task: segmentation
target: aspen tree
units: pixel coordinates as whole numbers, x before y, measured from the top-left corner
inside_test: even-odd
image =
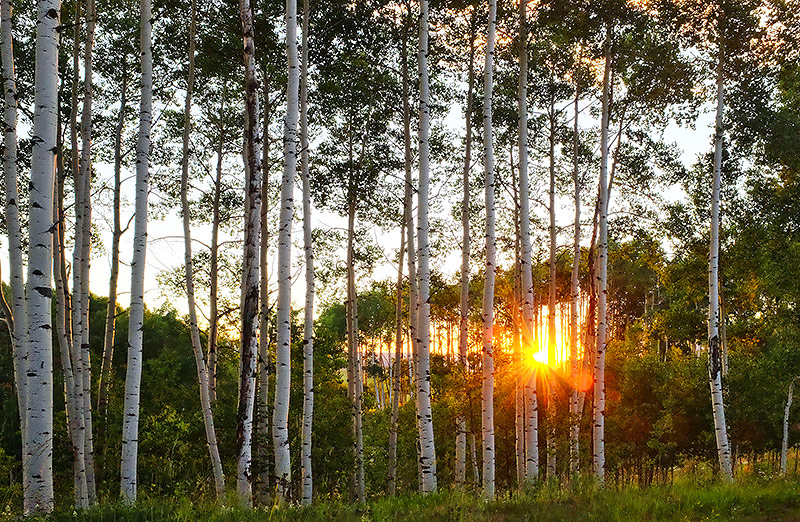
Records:
[[[610,101],[610,82],[612,62],[610,47],[610,28],[604,51],[605,61],[603,79],[601,129],[601,156],[598,209],[599,234],[597,244],[597,326],[594,374],[593,433],[593,462],[595,475],[603,483],[605,475],[604,427],[605,405],[605,359],[607,324],[607,269],[608,247],[608,173]]]
[[[495,443],[493,398],[494,400],[494,366],[493,353],[494,289],[496,270],[495,207],[495,191],[492,120],[493,61],[495,41],[497,4],[496,0],[489,0],[489,16],[488,21],[485,60],[483,121],[484,125],[484,165],[486,221],[485,242],[486,258],[482,313],[483,331],[482,358],[482,419],[483,475],[483,496],[488,499],[493,499],[495,495]]]
[[[519,190],[520,194],[520,240],[521,254],[520,261],[522,308],[522,322],[521,326],[523,346],[534,346],[533,313],[532,250],[530,236],[530,210],[528,164],[528,122],[527,113],[528,55],[527,0],[521,0],[519,8],[520,30],[518,101]],[[536,385],[536,370],[524,385],[525,418],[525,474],[527,482],[531,483],[537,479],[539,471],[538,430],[538,401]]]
[[[71,103],[70,108],[70,132],[71,166],[74,189],[74,216],[75,214],[72,281],[73,291],[71,313],[71,331],[72,335],[70,348],[74,377],[72,381],[74,389],[73,394],[76,402],[74,444],[76,450],[74,475],[76,508],[81,509],[88,507],[88,494],[86,460],[86,418],[83,414],[83,406],[85,398],[84,377],[85,365],[83,361],[84,353],[82,349],[84,319],[83,306],[83,265],[86,261],[83,256],[83,238],[86,232],[84,214],[86,210],[84,171],[81,167],[80,141],[78,119],[80,44],[79,40],[82,17],[82,4],[79,0],[75,6],[75,14],[73,30]]]
[[[125,113],[127,105],[127,87],[128,77],[126,69],[127,60],[125,56],[122,65],[120,103],[117,125],[115,131],[114,157],[113,228],[111,250],[111,260],[109,282],[109,293],[106,312],[103,354],[98,389],[97,410],[99,418],[104,422],[108,396],[108,389],[113,359],[116,323],[117,289],[119,276],[120,254],[120,242],[123,231],[121,225],[121,197],[122,135],[125,124]]]
[[[708,371],[717,450],[720,468],[724,478],[729,481],[733,480],[733,473],[730,448],[725,418],[724,401],[722,386],[722,366],[721,343],[719,335],[720,319],[719,276],[719,246],[721,174],[724,133],[723,121],[725,104],[724,99],[724,50],[720,39],[716,84],[716,107],[713,174],[711,202],[711,214],[709,260],[709,297],[708,330],[709,345],[708,354]]]
[[[476,48],[475,50],[476,15],[477,9],[473,9],[470,23],[470,48],[469,52],[467,90],[465,116],[465,153],[462,180],[463,187],[461,209],[462,233],[462,248],[460,294],[460,315],[459,328],[458,361],[462,370],[466,372],[468,342],[469,310],[470,248],[470,228],[469,224],[470,210],[470,193],[469,189],[470,171],[472,159],[472,129],[473,97],[475,74],[474,67]],[[456,420],[457,428],[455,458],[455,480],[457,485],[463,485],[466,479],[467,441],[466,417],[462,414]]]
[[[403,284],[403,265],[405,249],[405,221],[401,223],[400,245],[397,280],[395,289],[396,293],[395,320],[395,352],[394,367],[392,375],[391,413],[390,424],[389,455],[388,494],[395,495],[397,482],[397,449],[400,387],[403,344],[403,300],[402,296]]]
[[[60,2],[56,0],[40,0],[37,4],[37,24],[35,48],[35,106],[33,118],[33,145],[31,159],[28,266],[26,286],[27,356],[25,407],[26,415],[23,447],[26,462],[23,468],[24,511],[26,515],[52,512],[54,505],[53,477],[53,392],[51,303],[52,297],[53,194],[57,138],[58,59]]]
[[[419,293],[417,310],[418,316],[418,353],[419,357],[417,382],[418,408],[417,414],[420,421],[420,442],[421,450],[419,458],[422,474],[422,492],[426,494],[437,491],[436,461],[431,404],[430,345],[430,270],[429,266],[430,248],[428,237],[429,231],[429,194],[430,176],[429,153],[430,112],[429,103],[428,52],[428,0],[421,0],[420,7],[418,70],[420,86],[419,115],[419,175],[418,220]]]
[[[131,302],[129,312],[128,355],[124,397],[121,466],[121,493],[123,501],[127,504],[135,503],[137,492],[137,472],[140,389],[142,369],[142,344],[144,313],[144,281],[147,241],[147,215],[149,184],[149,164],[151,139],[153,86],[152,29],[151,0],[142,0],[140,6],[141,89],[139,130],[136,151],[136,186],[133,249],[133,257],[131,265]]]
[[[224,494],[224,478],[209,395],[207,367],[200,338],[194,288],[194,271],[192,258],[191,227],[189,204],[189,167],[192,99],[195,76],[195,41],[197,12],[196,1],[192,0],[189,33],[189,66],[184,111],[184,125],[182,137],[181,205],[184,239],[184,274],[189,315],[190,336],[195,360],[200,391],[200,400],[208,449],[211,461],[217,499]]]
[[[303,0],[300,101],[301,174],[303,186],[303,227],[306,291],[305,296],[303,350],[303,391],[304,395],[301,440],[302,505],[307,506],[311,504],[313,498],[312,451],[312,435],[314,399],[314,320],[313,316],[315,288],[314,256],[312,238],[310,182],[309,167],[308,112],[307,92],[308,88],[308,57],[310,8],[309,0]]]
[[[570,379],[573,385],[570,395],[570,423],[569,470],[571,475],[575,476],[579,471],[579,443],[580,413],[578,409],[578,372],[577,361],[579,326],[579,299],[580,295],[579,280],[579,275],[581,255],[580,240],[580,190],[578,149],[579,145],[579,127],[578,123],[579,111],[580,88],[576,85],[576,92],[574,104],[573,139],[573,173],[574,195],[574,212],[573,261],[570,286],[570,345],[569,349],[570,371]]]
[[[293,197],[294,179],[297,163],[297,150],[299,99],[299,71],[297,41],[297,0],[286,0],[286,33],[288,68],[287,101],[284,130],[284,169],[281,184],[281,199],[278,240],[278,280],[276,354],[276,388],[273,415],[273,441],[275,456],[276,494],[279,503],[288,500],[291,487],[291,474],[288,425],[290,380],[291,314],[291,231],[293,212]]]
[[[240,504],[245,507],[252,507],[252,440],[258,332],[259,286],[259,240],[261,205],[261,143],[258,116],[259,111],[258,88],[256,73],[253,14],[249,0],[240,0],[239,5],[242,28],[246,98],[244,134],[245,170],[246,175],[245,192],[245,220],[242,280],[242,309],[239,396],[236,433],[239,450],[237,462],[237,495]]]

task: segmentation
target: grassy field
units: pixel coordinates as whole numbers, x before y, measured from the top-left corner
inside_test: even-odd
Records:
[[[543,521],[699,521],[703,520],[780,521],[800,521],[800,480],[794,479],[748,479],[732,484],[713,482],[684,482],[673,485],[647,488],[602,489],[587,483],[571,489],[542,486],[524,493],[507,494],[495,501],[487,503],[471,493],[451,491],[425,497],[415,495],[375,499],[360,507],[339,502],[324,501],[310,508],[291,507],[266,510],[245,511],[219,504],[193,504],[185,500],[145,500],[130,508],[115,504],[106,504],[86,512],[59,511],[47,520],[62,521],[234,521],[360,521],[364,520],[413,522],[456,521],[505,521],[520,520]]]

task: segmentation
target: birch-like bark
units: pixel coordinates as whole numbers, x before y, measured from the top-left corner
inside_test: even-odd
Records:
[[[81,142],[80,177],[83,183],[82,204],[83,202],[80,265],[81,279],[81,334],[80,343],[82,370],[82,398],[81,411],[84,418],[85,432],[84,445],[88,504],[93,505],[96,501],[96,491],[94,465],[91,389],[91,363],[89,343],[89,272],[91,261],[91,217],[92,129],[93,77],[93,49],[96,17],[94,0],[87,0],[86,11],[86,39],[84,47],[84,67],[83,104],[81,118]]]
[[[780,475],[785,476],[787,469],[788,438],[789,424],[789,418],[793,400],[793,393],[795,384],[799,377],[794,377],[791,381],[788,390],[787,400],[784,411],[783,428],[780,463]]]
[[[358,327],[357,296],[355,284],[354,247],[354,233],[356,211],[355,196],[351,188],[349,193],[348,214],[347,278],[347,327],[348,349],[348,392],[352,410],[353,430],[353,450],[355,465],[352,478],[353,493],[356,500],[360,503],[365,502],[364,465],[363,447],[361,378]]]
[[[5,191],[5,215],[9,245],[9,285],[11,292],[11,302],[10,309],[13,316],[11,332],[13,352],[14,375],[22,437],[25,441],[26,421],[25,407],[26,403],[27,346],[25,342],[27,327],[22,237],[20,225],[17,168],[17,93],[13,50],[12,15],[11,0],[1,0],[0,5],[0,53],[2,57],[2,69],[4,100],[3,123],[3,168]],[[27,452],[23,451],[23,467],[27,458]]]
[[[388,495],[396,495],[397,471],[397,446],[398,430],[400,383],[402,378],[401,371],[403,344],[403,322],[402,311],[403,269],[403,265],[405,250],[405,222],[401,222],[400,247],[398,266],[398,273],[396,285],[395,332],[395,350],[394,369],[392,373],[391,415],[390,423],[389,454]]]
[[[289,499],[291,488],[291,475],[288,424],[290,380],[291,313],[291,231],[293,212],[293,191],[297,160],[298,117],[299,107],[299,70],[297,40],[297,0],[286,0],[286,33],[288,68],[287,99],[284,132],[284,168],[281,185],[281,200],[278,241],[278,281],[276,349],[276,388],[273,415],[273,440],[275,459],[276,494],[279,503]]]
[[[723,48],[720,44],[716,84],[716,112],[714,149],[714,161],[712,190],[709,260],[709,295],[708,330],[709,345],[708,354],[709,359],[708,370],[717,449],[720,468],[725,480],[732,481],[733,473],[725,416],[722,383],[721,343],[719,335],[720,315],[719,282],[719,246],[721,170],[724,133],[723,123],[724,109],[724,87]]]
[[[419,362],[417,392],[419,397],[417,414],[420,420],[420,437],[421,453],[419,458],[422,472],[422,492],[426,494],[435,492],[437,487],[436,459],[431,404],[430,343],[430,270],[429,266],[430,248],[428,236],[429,232],[429,187],[430,183],[429,148],[430,117],[429,100],[429,84],[427,58],[428,50],[428,0],[420,0],[420,11],[418,69],[420,94],[419,105],[419,128],[418,132],[419,150],[418,235],[419,280],[418,319],[418,346]]]
[[[472,157],[472,126],[473,106],[475,46],[476,18],[477,9],[474,9],[471,18],[470,45],[468,69],[468,84],[465,114],[465,153],[462,180],[463,187],[461,210],[462,232],[462,248],[460,294],[460,319],[459,326],[458,363],[466,379],[466,370],[468,343],[469,310],[470,255],[470,172]],[[455,480],[457,485],[463,485],[466,479],[466,444],[467,430],[465,417],[462,412],[456,420],[457,428],[455,455]]]
[[[313,316],[315,289],[315,277],[312,235],[310,182],[309,165],[308,114],[307,96],[308,84],[308,56],[310,7],[309,0],[303,0],[302,43],[301,60],[300,115],[301,173],[303,188],[303,226],[306,288],[304,314],[303,363],[303,420],[301,436],[301,462],[302,488],[301,505],[306,506],[311,504],[313,498],[312,451],[312,436],[314,397],[314,340],[313,335],[314,321]]]
[[[74,388],[73,392],[77,407],[75,420],[76,428],[74,445],[78,453],[75,458],[74,483],[76,509],[88,508],[88,498],[86,468],[86,419],[83,413],[83,405],[85,401],[83,352],[82,348],[83,330],[83,272],[81,268],[85,261],[83,257],[83,237],[85,233],[85,191],[84,172],[81,168],[81,158],[79,150],[78,105],[80,44],[79,40],[80,34],[82,4],[79,0],[76,4],[73,30],[72,77],[70,117],[71,164],[74,188],[74,209],[75,217],[72,278],[73,294],[71,313],[71,355],[74,375],[73,384]]]
[[[147,215],[149,184],[149,160],[151,139],[153,82],[152,77],[152,25],[151,0],[141,0],[140,40],[141,60],[141,91],[139,132],[136,150],[136,185],[133,251],[133,259],[131,265],[131,302],[129,312],[128,350],[123,415],[121,470],[121,494],[124,503],[131,504],[136,500],[137,488],[137,472],[140,390],[142,367],[142,343],[144,312],[144,281],[147,241]]]
[[[62,372],[64,376],[64,386],[65,406],[67,417],[67,427],[73,450],[73,459],[74,499],[76,508],[83,508],[83,491],[78,487],[79,470],[84,469],[83,447],[75,444],[78,425],[77,421],[79,409],[76,399],[76,392],[72,359],[72,339],[70,317],[70,299],[66,271],[66,257],[64,241],[65,231],[64,221],[65,215],[63,207],[64,181],[63,156],[59,153],[57,159],[54,201],[54,240],[53,271],[56,294],[56,331],[61,359]],[[57,141],[61,152],[61,119],[58,123]]]
[[[35,106],[33,120],[33,144],[31,160],[28,267],[26,305],[28,334],[27,340],[26,426],[22,451],[27,455],[23,473],[24,514],[28,515],[52,512],[54,505],[53,478],[53,393],[51,305],[52,297],[52,247],[54,223],[53,214],[54,176],[57,140],[58,57],[60,0],[40,0],[37,5],[37,25],[35,49]]]
[[[200,338],[194,288],[194,272],[192,256],[191,229],[189,202],[189,167],[192,99],[195,76],[195,41],[197,12],[196,1],[192,0],[189,33],[188,75],[184,111],[184,124],[182,140],[181,204],[184,238],[184,273],[190,325],[190,334],[196,365],[200,395],[200,401],[207,443],[212,466],[216,495],[218,499],[222,497],[224,490],[224,478],[217,440],[209,394],[207,367]]]
[[[570,475],[574,477],[579,473],[579,443],[580,413],[578,409],[578,370],[577,361],[579,325],[579,275],[581,255],[580,244],[580,190],[579,167],[579,128],[578,123],[580,90],[577,86],[574,104],[573,139],[573,157],[574,213],[573,260],[570,291],[571,298],[570,305],[570,380],[573,385],[570,396],[570,434],[569,467]]]
[[[219,314],[218,309],[218,272],[220,210],[222,186],[222,168],[223,164],[225,136],[224,113],[225,101],[223,97],[220,103],[216,173],[214,184],[213,199],[210,258],[209,291],[209,327],[207,352],[208,362],[208,377],[209,397],[213,405],[216,399],[217,351]]]
[[[259,255],[260,275],[260,292],[258,354],[257,368],[256,433],[254,440],[254,445],[258,466],[258,477],[255,495],[259,506],[268,506],[271,502],[271,471],[269,449],[271,436],[270,427],[269,393],[272,362],[270,351],[269,294],[268,252],[269,238],[269,198],[270,142],[269,130],[271,119],[271,106],[269,102],[269,83],[265,78],[264,87],[264,107],[262,161],[262,176],[261,195],[262,201],[260,223],[260,248]]]
[[[239,5],[242,26],[246,97],[244,149],[246,165],[244,246],[242,280],[242,311],[239,395],[237,418],[237,440],[239,449],[237,463],[237,494],[240,506],[252,507],[252,447],[253,413],[255,397],[256,363],[258,343],[259,279],[259,243],[261,200],[261,142],[258,117],[259,112],[258,85],[256,73],[253,14],[249,0],[240,0]]]
[[[414,187],[411,175],[412,161],[411,136],[410,84],[408,66],[408,45],[410,20],[404,23],[404,35],[401,58],[402,62],[401,66],[403,97],[402,105],[403,115],[404,158],[405,181],[404,204],[404,218],[406,225],[408,264],[409,298],[408,309],[409,335],[411,342],[411,356],[409,360],[409,371],[411,378],[411,387],[415,403],[418,399],[417,387],[418,365],[418,344],[417,327],[418,317],[416,313],[418,299],[415,238],[414,234],[415,222],[412,210]],[[418,487],[422,491],[422,480],[420,434],[420,423],[417,415],[415,419],[416,425],[416,440]],[[410,4],[406,4],[407,8],[407,17],[411,17]]]
[[[123,57],[119,114],[115,131],[113,208],[113,231],[111,249],[111,260],[109,282],[109,293],[106,312],[104,342],[100,376],[98,388],[97,412],[103,426],[107,404],[109,382],[113,361],[115,338],[117,298],[117,289],[119,274],[120,241],[123,232],[121,226],[121,177],[122,155],[122,135],[124,128],[127,103],[127,86],[128,76],[126,70],[127,56]],[[98,438],[102,439],[99,434],[102,427],[98,426]]]
[[[482,419],[483,475],[483,496],[491,501],[495,495],[495,442],[493,401],[494,397],[493,325],[494,317],[494,291],[496,271],[495,204],[495,192],[492,119],[493,61],[495,44],[497,0],[489,0],[489,12],[485,58],[483,119],[484,127],[484,165],[486,221],[485,242],[486,258],[482,313],[483,332],[482,355]]]
[[[554,102],[551,97],[549,116],[550,123],[549,136],[549,261],[548,294],[547,341],[548,361],[551,365],[556,363],[556,274],[556,238],[555,193],[555,111]],[[556,405],[555,386],[550,384],[547,405],[547,432],[546,436],[547,454],[547,479],[555,478],[556,474]]]
[[[601,128],[601,159],[599,189],[598,221],[599,225],[597,269],[597,329],[594,374],[593,431],[593,458],[594,472],[601,484],[605,477],[604,429],[605,387],[604,379],[607,321],[607,300],[608,214],[608,162],[609,146],[608,142],[610,111],[610,89],[611,61],[610,42],[606,41],[603,81]]]
[[[518,104],[518,126],[520,214],[520,245],[521,255],[520,259],[522,310],[522,322],[521,326],[523,346],[536,346],[533,329],[533,292],[532,269],[532,250],[530,236],[530,212],[528,164],[528,122],[527,111],[528,57],[527,0],[519,3],[520,29]],[[538,402],[536,380],[536,370],[524,384],[525,422],[525,475],[528,485],[538,479],[539,469],[538,428]]]
[[[515,456],[517,487],[522,490],[526,480],[525,433],[524,383],[522,370],[523,366],[522,343],[521,331],[522,327],[521,301],[522,287],[521,279],[520,202],[519,186],[515,170],[513,168],[513,148],[510,160],[512,180],[513,208],[513,215],[515,234],[515,256],[514,260],[512,321],[513,327],[512,337],[513,355],[513,366],[518,369],[514,372],[515,409]]]

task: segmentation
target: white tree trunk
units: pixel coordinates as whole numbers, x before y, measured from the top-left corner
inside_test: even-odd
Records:
[[[549,365],[555,365],[557,356],[556,319],[556,238],[555,193],[555,117],[555,109],[551,98],[549,117],[550,122],[549,137],[549,260],[547,338],[548,360]],[[549,386],[547,406],[547,433],[546,437],[547,451],[547,479],[556,478],[556,403],[555,386]]]
[[[208,362],[208,378],[209,396],[213,405],[216,401],[217,353],[219,316],[218,307],[218,267],[220,210],[222,187],[222,168],[223,164],[225,136],[224,113],[225,102],[224,97],[220,102],[219,129],[217,155],[216,176],[214,182],[212,210],[209,288],[209,327],[207,352]]]
[[[396,495],[397,473],[397,450],[399,407],[400,383],[402,378],[401,371],[403,340],[403,319],[402,315],[403,291],[403,265],[405,250],[405,220],[401,224],[401,232],[396,289],[395,328],[395,348],[394,369],[390,368],[390,376],[392,381],[390,430],[389,447],[388,495]]]
[[[595,474],[600,482],[604,482],[605,464],[604,442],[605,386],[604,378],[607,322],[607,267],[608,245],[608,155],[609,151],[608,136],[609,128],[611,59],[610,42],[606,42],[605,63],[603,80],[601,129],[601,160],[599,188],[599,224],[597,286],[598,298],[596,349],[594,372],[593,435],[593,461]]]
[[[719,283],[719,258],[720,198],[721,172],[723,140],[724,86],[722,48],[720,45],[717,78],[714,166],[712,188],[709,264],[709,307],[708,326],[709,348],[709,379],[717,449],[720,468],[724,478],[729,481],[733,479],[731,455],[726,426],[722,382],[721,344],[719,334],[720,316]]]
[[[75,505],[79,510],[88,507],[85,446],[86,436],[86,419],[83,413],[84,396],[83,375],[85,367],[83,360],[84,353],[81,348],[83,337],[83,272],[82,268],[85,261],[83,257],[83,237],[85,233],[85,189],[84,172],[81,168],[81,158],[79,150],[78,107],[79,72],[81,12],[81,2],[76,2],[73,32],[72,79],[70,118],[71,161],[74,189],[74,205],[75,223],[72,265],[72,280],[73,294],[71,314],[71,353],[74,375],[73,384],[74,388],[73,392],[77,405],[75,421],[76,425],[74,446],[76,450],[74,475]]]
[[[475,37],[476,19],[474,10],[471,21],[469,62],[468,66],[468,85],[465,114],[465,125],[466,129],[465,144],[465,152],[462,183],[463,187],[461,211],[462,231],[462,248],[460,294],[460,311],[458,357],[458,363],[466,379],[466,370],[468,343],[469,310],[470,255],[470,171],[472,159],[472,120],[474,83]],[[456,420],[457,428],[455,455],[455,481],[457,485],[463,485],[466,479],[467,448],[466,444],[467,432],[465,415],[461,414]]]
[[[485,58],[483,119],[484,123],[484,157],[486,224],[485,241],[486,257],[482,312],[483,333],[482,354],[482,419],[483,475],[483,496],[488,499],[493,499],[495,495],[495,444],[493,396],[494,390],[493,331],[494,311],[494,291],[496,271],[495,204],[495,191],[492,120],[493,60],[495,44],[497,0],[489,0],[489,12]]]
[[[86,40],[84,48],[84,66],[83,103],[81,121],[81,147],[80,178],[83,184],[82,197],[83,210],[82,214],[80,256],[81,262],[80,266],[81,278],[80,294],[82,315],[80,319],[81,333],[80,343],[82,370],[82,402],[81,407],[85,429],[84,448],[86,475],[87,498],[89,506],[96,502],[96,491],[94,471],[91,390],[91,364],[89,344],[89,269],[91,261],[91,219],[92,125],[93,79],[93,48],[96,16],[94,0],[87,0],[86,15]]]
[[[192,99],[195,75],[195,37],[197,12],[195,0],[191,1],[191,16],[189,32],[189,62],[187,86],[184,111],[184,126],[182,140],[181,210],[182,210],[185,255],[184,260],[184,272],[190,325],[190,335],[195,359],[200,391],[200,400],[207,443],[213,471],[216,495],[219,500],[224,492],[224,478],[215,429],[209,394],[207,367],[200,338],[197,316],[194,287],[189,199],[189,167]]]
[[[429,100],[429,84],[427,58],[428,50],[428,0],[420,0],[420,17],[418,67],[420,93],[419,118],[419,175],[418,220],[419,293],[418,306],[418,343],[419,363],[417,393],[419,398],[417,414],[420,420],[420,441],[421,447],[420,462],[422,474],[422,490],[425,494],[435,492],[437,487],[436,459],[431,404],[430,343],[430,270],[429,266],[430,248],[428,237],[429,229],[429,187],[430,183],[429,148],[430,117]]]
[[[793,400],[793,395],[794,387],[798,377],[794,377],[791,381],[788,390],[787,400],[784,412],[783,427],[783,432],[781,449],[780,468],[780,475],[785,476],[787,469],[788,438],[789,424],[789,418]]]
[[[415,401],[418,401],[417,385],[418,365],[418,341],[417,328],[418,316],[416,312],[418,299],[415,238],[414,234],[415,222],[412,210],[414,187],[411,175],[412,161],[410,111],[410,104],[409,99],[410,93],[407,50],[408,34],[406,29],[402,50],[403,118],[405,186],[404,199],[404,217],[406,225],[406,235],[407,239],[409,300],[408,309],[409,334],[411,347],[411,356],[409,360],[410,387]],[[421,447],[419,443],[420,431],[420,424],[418,416],[415,420],[417,430],[416,437],[417,465],[419,490],[422,491]],[[407,15],[411,17],[410,6],[407,6]]]
[[[35,51],[35,106],[33,120],[33,145],[31,161],[28,267],[26,305],[28,323],[26,405],[26,426],[23,450],[28,456],[24,468],[24,513],[29,514],[52,512],[54,504],[52,458],[53,454],[53,393],[51,305],[52,295],[52,263],[54,174],[57,142],[58,54],[60,1],[56,0],[40,0],[37,5],[37,27]]]
[[[521,254],[520,261],[522,308],[522,322],[521,326],[523,347],[534,347],[533,313],[532,249],[530,235],[530,212],[528,164],[528,120],[527,116],[528,50],[528,39],[526,10],[528,1],[520,2],[520,32],[518,102],[519,187],[520,197],[520,246]],[[523,390],[525,406],[525,474],[527,482],[531,483],[538,478],[539,470],[538,433],[538,402],[536,386],[536,372],[534,371],[525,384]],[[528,363],[534,362],[529,358]]]
[[[22,436],[25,441],[26,416],[25,412],[26,398],[27,349],[25,341],[27,326],[22,239],[19,215],[19,199],[17,173],[17,94],[13,51],[12,16],[11,0],[3,0],[0,4],[0,53],[2,57],[2,72],[4,96],[3,131],[3,167],[5,190],[5,215],[9,245],[9,284],[11,291],[11,310],[13,314],[13,326],[11,330],[14,372]],[[23,462],[27,453],[23,451]]]
[[[73,449],[73,465],[74,479],[78,479],[78,472],[83,466],[84,461],[83,454],[84,446],[76,445],[78,425],[78,413],[80,409],[77,404],[74,371],[72,363],[72,342],[70,318],[70,301],[67,283],[64,238],[65,233],[64,220],[65,215],[63,207],[64,183],[64,177],[62,157],[60,155],[57,160],[56,180],[54,200],[54,250],[54,278],[57,302],[56,307],[56,330],[59,346],[64,383],[65,406],[67,417],[67,426],[70,439]],[[78,486],[78,481],[74,480],[75,488],[75,505],[77,509],[83,506],[85,487],[82,491]],[[60,119],[58,136],[60,142]]]
[[[111,260],[109,282],[109,291],[106,314],[103,355],[98,390],[97,411],[102,423],[98,428],[98,438],[102,441],[100,430],[105,421],[109,381],[112,367],[115,339],[117,292],[119,269],[120,241],[123,232],[121,226],[121,192],[122,134],[125,122],[125,112],[127,104],[127,80],[126,63],[127,57],[124,57],[121,85],[120,106],[117,125],[115,132],[114,187],[113,232],[111,250]]]
[[[570,398],[570,447],[569,454],[570,458],[569,467],[570,475],[574,477],[579,473],[579,443],[580,413],[578,409],[578,371],[577,360],[579,329],[579,274],[581,257],[580,240],[580,189],[578,149],[579,145],[578,107],[580,92],[576,86],[576,95],[574,105],[573,138],[573,172],[575,217],[574,219],[573,254],[570,293],[571,297],[570,306],[570,380],[572,387]]]
[[[129,312],[128,350],[123,415],[121,467],[121,494],[124,503],[131,504],[136,500],[137,488],[137,469],[140,390],[142,367],[142,343],[144,312],[144,280],[147,240],[150,139],[152,120],[152,97],[153,93],[152,70],[152,25],[151,0],[141,0],[140,40],[141,62],[141,88],[139,132],[136,150],[136,187],[133,250],[133,259],[131,265],[131,302]]]
[[[262,175],[261,196],[262,200],[260,225],[261,230],[259,258],[260,272],[259,276],[260,284],[259,329],[258,343],[256,419],[256,434],[254,438],[254,448],[258,465],[258,475],[256,497],[259,506],[267,506],[271,504],[271,477],[269,443],[271,438],[270,425],[269,393],[270,387],[270,374],[272,370],[272,361],[270,351],[270,329],[269,316],[270,312],[268,258],[269,234],[269,204],[270,140],[269,129],[271,118],[271,107],[269,101],[269,85],[265,78],[264,89],[264,117],[262,157]]]
[[[261,209],[261,141],[258,116],[259,111],[258,88],[256,73],[253,15],[249,0],[239,0],[243,36],[246,98],[244,150],[246,164],[244,249],[242,279],[242,297],[239,399],[237,417],[237,440],[239,448],[237,464],[237,492],[239,503],[244,507],[252,507],[252,439],[255,392],[256,362],[258,343],[259,279],[259,240]]]
[[[311,457],[314,396],[314,320],[313,316],[315,289],[315,277],[312,235],[310,182],[309,166],[308,113],[307,103],[309,26],[310,9],[309,0],[303,0],[300,110],[301,172],[303,187],[303,224],[306,292],[305,296],[303,354],[303,389],[304,393],[302,430],[301,435],[301,459],[302,489],[301,504],[307,506],[311,504],[313,497],[313,481]]]
[[[348,353],[348,398],[350,399],[353,424],[353,453],[355,464],[352,477],[353,494],[357,501],[361,503],[365,502],[364,468],[361,389],[359,341],[358,332],[357,294],[355,285],[354,234],[356,205],[355,204],[355,195],[349,192],[348,215],[347,275],[347,331]]]
[[[275,459],[276,493],[279,502],[288,500],[291,489],[291,475],[288,424],[290,382],[291,313],[291,230],[293,214],[293,191],[297,160],[298,117],[299,107],[299,70],[297,40],[297,0],[286,0],[286,32],[288,67],[287,102],[284,131],[284,168],[281,186],[281,200],[278,245],[278,281],[276,349],[276,382],[275,403],[273,413],[273,439]]]

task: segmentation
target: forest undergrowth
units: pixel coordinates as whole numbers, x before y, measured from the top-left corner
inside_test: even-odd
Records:
[[[630,485],[600,487],[592,481],[583,481],[571,486],[541,484],[524,492],[501,493],[495,501],[485,502],[475,492],[452,490],[425,496],[415,494],[371,499],[363,506],[336,500],[321,500],[309,508],[291,507],[247,510],[237,509],[233,495],[223,503],[192,502],[188,499],[145,499],[132,506],[125,506],[119,503],[102,503],[88,511],[58,510],[50,517],[35,519],[45,521],[85,521],[100,522],[123,521],[201,521],[218,522],[249,521],[423,521],[427,522],[442,521],[609,521],[619,522],[640,521],[795,521],[800,520],[800,475],[782,478],[749,476],[728,483],[695,477],[678,479],[671,485],[658,485],[642,488]],[[9,514],[4,520],[14,519]]]

